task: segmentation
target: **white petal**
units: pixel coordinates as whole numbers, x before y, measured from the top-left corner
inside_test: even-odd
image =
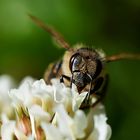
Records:
[[[72,108],[74,112],[79,109],[79,108],[81,104],[85,98],[88,92],[83,92],[79,94],[77,90],[77,89],[76,85],[72,84],[71,95],[72,93]]]
[[[47,140],[57,140],[55,139],[60,140],[65,140],[62,136],[60,131],[58,130],[60,129],[58,129],[54,126],[50,124],[42,123],[41,126],[43,129],[45,133],[46,139]]]
[[[15,85],[13,80],[10,76],[6,75],[2,75],[1,77],[0,75],[0,113],[2,112],[7,114],[10,118],[11,115],[12,117],[13,109],[11,105],[11,100],[8,94],[9,90]]]
[[[15,83],[14,85],[14,81],[10,76],[6,75],[2,75],[1,77],[0,75],[0,94],[3,94],[4,97],[6,93],[7,94],[9,90],[13,87],[14,87]]]
[[[81,104],[85,98],[87,94],[87,92],[84,92],[80,94],[76,92],[72,92],[73,96],[72,105],[73,112],[74,111],[78,110]]]
[[[20,140],[28,140],[28,137],[24,134],[22,133],[24,132],[19,131],[16,127],[15,129],[15,133],[16,137]]]
[[[59,91],[55,86],[54,88],[54,99],[56,103],[62,103],[64,101],[64,97],[61,90],[62,87],[60,87]]]
[[[45,121],[49,121],[51,118],[49,114],[50,113],[45,112],[41,107],[37,105],[33,105],[30,109],[29,107],[29,114],[30,114],[35,118],[38,120]]]
[[[3,124],[1,128],[1,132],[2,140],[13,140],[14,133],[15,125],[15,121],[10,121],[8,122]]]
[[[76,138],[83,138],[85,135],[85,130],[87,126],[87,119],[85,113],[81,110],[77,110],[74,117],[74,129],[73,130]]]
[[[35,121],[35,119],[33,115],[32,114],[28,114],[30,115],[31,124],[32,134],[32,138],[36,138],[37,137],[36,134]]]
[[[109,140],[111,135],[111,129],[109,125],[108,125],[106,121],[107,121],[107,119],[105,115],[104,114],[100,114],[102,115],[94,116],[94,120],[95,124],[94,123],[95,127],[94,129],[95,131],[94,135],[95,133],[95,135],[98,134],[97,138],[99,139],[97,140]]]
[[[41,93],[47,92],[50,93],[54,92],[53,91],[53,90],[51,86],[47,86],[44,80],[42,79],[35,81],[32,86],[32,88],[33,92],[38,93],[36,92]]]
[[[100,104],[95,108],[94,113],[94,117],[93,115],[94,119],[94,129],[91,135],[88,139],[89,140],[93,139],[100,140],[109,140],[111,136],[111,129],[109,125],[107,123],[107,118],[105,114],[104,107]]]
[[[58,126],[60,131],[63,135],[65,138],[69,138],[70,140],[74,140],[74,135],[72,131],[73,122],[72,118],[68,115],[63,105],[60,105],[56,107],[56,114]]]
[[[54,98],[53,97],[53,93],[54,91],[52,86],[48,85],[47,86],[45,82],[42,78],[41,80],[35,81],[32,86],[32,92],[33,96],[41,99],[42,103],[43,104],[47,105],[49,103],[53,102]],[[46,107],[47,109],[47,106]]]
[[[6,113],[2,113],[1,116],[2,125],[3,124],[8,123],[9,122],[8,115],[7,117]]]
[[[25,81],[24,82],[22,85],[20,85],[19,89],[14,89],[10,90],[9,95],[15,103],[20,104],[22,104],[26,106],[29,104],[30,104],[32,98],[31,91],[31,87],[30,83],[29,83]]]
[[[28,82],[31,86],[35,80],[35,79],[30,76],[28,76],[24,78],[20,83],[21,86],[24,82]]]
[[[64,100],[64,96],[65,94],[63,90],[64,89],[64,85],[60,83],[61,82],[57,79],[53,79],[51,80],[54,91],[54,99],[56,102],[57,103],[62,103]]]

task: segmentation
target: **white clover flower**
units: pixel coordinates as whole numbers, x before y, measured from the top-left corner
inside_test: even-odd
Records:
[[[111,135],[111,129],[107,122],[107,118],[105,114],[104,107],[102,104],[98,104],[96,107],[92,108],[89,107],[87,111],[79,109],[80,106],[86,96],[86,92],[79,94],[77,91],[75,86],[71,89],[60,83],[58,79],[52,79],[52,85],[47,85],[43,79],[39,80],[34,80],[29,78],[25,79],[17,89],[11,89],[9,93],[9,97],[11,98],[13,107],[16,114],[13,120],[11,120],[4,115],[3,116],[3,120],[1,128],[1,134],[2,140],[12,140],[13,136],[20,140],[44,140],[42,139],[49,140],[90,140],[109,140]]]

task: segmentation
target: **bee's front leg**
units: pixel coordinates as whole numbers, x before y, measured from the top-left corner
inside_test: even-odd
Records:
[[[71,78],[65,75],[61,75],[60,80],[61,83],[64,83],[64,78],[69,81],[71,80]]]
[[[82,109],[87,108],[91,106],[94,106],[92,105],[91,104],[91,98],[90,98],[92,94],[97,95],[98,96],[97,92],[98,94],[98,91],[102,85],[104,80],[104,78],[102,77],[98,77],[100,78],[97,78],[94,82],[91,80],[88,94],[87,95],[82,103],[80,108]],[[100,96],[96,99],[98,100],[94,103],[94,105],[98,103],[100,100],[101,99]]]
[[[83,109],[89,107],[90,103],[90,97],[92,85],[92,77],[90,75],[86,75],[89,77],[90,81],[89,86],[89,90],[87,94],[80,107],[80,109]]]
[[[105,98],[107,90],[109,78],[110,77],[106,74],[104,78],[103,77],[103,81],[102,85],[101,90],[99,90],[95,91],[95,95],[97,95],[97,101],[90,106],[94,107],[95,106]]]
[[[91,94],[93,94],[99,90],[103,83],[104,79],[103,77],[100,77],[96,79],[94,83],[93,82],[91,86],[90,93]],[[95,86],[92,87],[93,84]]]

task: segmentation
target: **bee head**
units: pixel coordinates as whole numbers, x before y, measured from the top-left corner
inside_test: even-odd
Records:
[[[85,87],[85,86],[96,78],[100,73],[102,69],[102,63],[99,58],[97,52],[93,50],[89,50],[88,48],[81,48],[77,50],[72,56],[70,60],[69,65],[72,75],[72,81],[77,87],[81,88]]]

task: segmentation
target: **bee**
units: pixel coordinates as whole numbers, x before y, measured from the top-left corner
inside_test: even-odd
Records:
[[[82,44],[79,44],[74,47],[71,47],[69,43],[63,38],[61,34],[52,28],[45,24],[39,19],[31,15],[28,16],[35,22],[35,23],[46,31],[49,32],[61,47],[66,49],[66,51],[63,57],[63,59],[55,63],[49,65],[49,67],[46,71],[44,75],[44,79],[48,85],[49,83],[50,85],[52,77],[53,78],[59,78],[61,83],[62,81],[67,86],[72,88],[72,84],[76,85],[79,95],[82,91],[86,91],[88,92],[86,97],[81,105],[81,109],[91,106],[93,107],[103,99],[105,95],[108,81],[108,75],[105,71],[105,67],[107,63],[119,60],[126,59],[140,59],[140,54],[121,53],[110,56],[106,56],[103,52],[103,51],[95,49],[92,49]],[[92,97],[95,96],[97,100],[93,102],[92,101]]]

